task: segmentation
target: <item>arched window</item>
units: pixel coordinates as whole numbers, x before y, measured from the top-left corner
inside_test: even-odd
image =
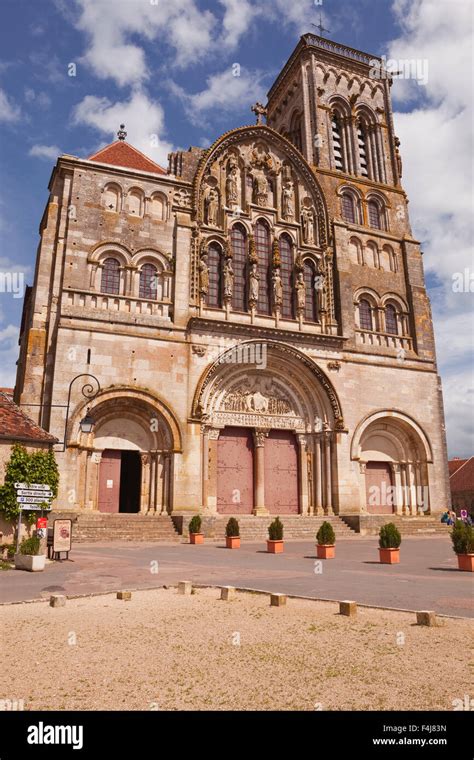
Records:
[[[281,273],[283,296],[281,313],[283,317],[289,319],[293,318],[293,302],[292,298],[293,272],[293,266],[291,240],[288,235],[284,234],[280,238],[279,244],[281,263]]]
[[[382,223],[381,212],[379,204],[374,200],[370,200],[367,207],[368,209],[368,214],[369,226],[376,229],[382,229]]]
[[[104,262],[101,279],[101,292],[111,294],[119,294],[120,290],[120,265],[118,260],[114,258],[107,258]]]
[[[143,193],[138,189],[131,189],[128,194],[127,199],[127,210],[128,214],[136,216],[143,216]]]
[[[306,260],[304,263],[304,280],[306,288],[305,289],[305,321],[310,322],[318,322],[317,301],[317,295],[315,285],[316,270],[315,265],[312,261]]]
[[[385,324],[386,332],[394,335],[398,335],[398,328],[397,311],[394,305],[388,304],[385,309]]]
[[[362,176],[370,178],[369,161],[369,152],[367,128],[363,122],[359,122],[357,129],[357,135],[359,155],[360,171]]]
[[[209,286],[207,300],[207,305],[216,308],[221,308],[221,274],[222,268],[221,264],[222,260],[221,253],[221,248],[215,243],[211,243],[208,248]]]
[[[121,198],[121,192],[120,187],[114,184],[109,184],[104,188],[103,203],[106,209],[110,211],[116,212],[120,212]]]
[[[234,273],[234,277],[232,301],[232,309],[238,311],[247,311],[246,277],[247,267],[247,257],[246,234],[245,228],[240,224],[235,224],[231,230],[232,265]]]
[[[332,127],[333,149],[335,165],[336,170],[347,171],[345,156],[345,151],[343,127],[342,121],[340,115],[335,112],[332,117]]]
[[[259,283],[257,307],[257,311],[262,314],[271,314],[269,292],[269,275],[271,254],[270,233],[268,225],[263,221],[259,220],[255,226],[255,244],[258,261]]]
[[[290,132],[289,139],[298,150],[302,151],[302,127],[301,114],[296,112],[292,117],[290,127]]]
[[[139,297],[145,299],[152,300],[156,300],[157,296],[157,267],[150,263],[145,263],[140,270],[139,283]]]
[[[363,299],[359,302],[359,324],[361,329],[373,331],[373,323],[371,309],[370,304],[367,300]]]
[[[342,216],[345,221],[354,224],[356,223],[356,215],[354,199],[351,194],[347,193],[343,193],[341,200],[342,206]]]

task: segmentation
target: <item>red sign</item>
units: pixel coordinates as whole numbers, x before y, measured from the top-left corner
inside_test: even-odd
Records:
[[[46,517],[39,517],[36,522],[36,527],[38,530],[41,529],[46,529],[47,527],[47,523],[48,521]]]

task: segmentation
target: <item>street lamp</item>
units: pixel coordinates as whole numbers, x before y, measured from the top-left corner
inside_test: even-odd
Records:
[[[89,409],[87,409],[86,415],[81,419],[79,425],[82,433],[88,434],[92,432],[95,424],[95,420],[93,418],[89,413]]]

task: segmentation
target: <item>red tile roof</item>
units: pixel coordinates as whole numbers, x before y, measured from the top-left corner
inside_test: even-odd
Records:
[[[448,461],[448,465],[449,473],[450,476],[456,472],[460,467],[468,461],[467,459],[463,459],[455,458],[455,459]]]
[[[474,457],[471,457],[467,460],[462,460],[462,465],[456,469],[456,471],[450,475],[450,482],[451,492],[453,493],[469,491],[474,491]],[[455,460],[456,462],[461,460]]]
[[[5,439],[15,441],[51,443],[57,443],[58,439],[34,423],[9,397],[6,393],[0,391],[0,439]]]
[[[123,141],[118,140],[113,143],[103,148],[88,158],[89,161],[94,161],[107,164],[159,174],[166,174],[165,170],[134,147]]]

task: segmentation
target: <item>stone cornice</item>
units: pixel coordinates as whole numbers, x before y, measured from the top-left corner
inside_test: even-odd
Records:
[[[216,334],[227,333],[254,340],[258,338],[272,340],[280,339],[290,342],[310,344],[307,347],[326,347],[330,349],[343,350],[344,344],[347,338],[337,335],[332,335],[317,333],[299,332],[295,330],[287,330],[273,327],[214,320],[203,317],[192,317],[188,323],[188,332],[201,329],[206,332],[210,331]]]

